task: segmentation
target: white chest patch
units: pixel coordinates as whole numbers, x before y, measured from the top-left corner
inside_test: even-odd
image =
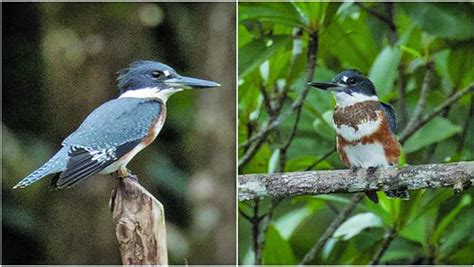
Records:
[[[375,143],[362,145],[362,144],[355,145],[353,146],[349,145],[344,147],[344,151],[346,154],[347,158],[351,165],[358,168],[381,167],[385,167],[390,166],[385,156],[383,145],[377,142]]]
[[[173,88],[159,89],[156,87],[148,87],[146,88],[126,91],[126,92],[119,96],[119,98],[127,98],[125,97],[134,98],[142,98],[155,99],[159,99],[166,103],[169,97],[174,94],[183,90],[184,89],[178,88]]]
[[[337,134],[341,135],[342,137],[348,141],[353,141],[360,140],[363,136],[368,136],[376,132],[379,128],[381,124],[382,120],[380,116],[378,116],[377,120],[373,121],[366,121],[362,123],[358,124],[358,128],[356,129],[348,125],[338,125],[340,126],[335,125],[336,130]]]
[[[338,92],[334,94],[336,99],[336,102],[337,106],[341,107],[345,107],[353,105],[357,103],[368,101],[378,101],[378,97],[374,95],[375,96],[369,96],[364,94],[356,93],[352,93],[352,95],[342,92]]]

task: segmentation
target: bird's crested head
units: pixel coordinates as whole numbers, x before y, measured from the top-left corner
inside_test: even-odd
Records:
[[[377,97],[374,84],[370,80],[364,76],[358,70],[351,69],[345,70],[338,74],[333,78],[331,82],[312,82],[308,83],[308,85],[324,90],[332,91],[336,98],[336,102],[338,106],[348,106],[356,103],[361,102],[372,100],[378,101],[378,97]]]
[[[165,101],[173,94],[185,89],[202,88],[208,88],[219,87],[220,85],[212,81],[205,80],[182,76],[177,73],[174,69],[167,65],[154,61],[137,61],[132,63],[131,63],[129,67],[120,71],[117,79],[121,97],[159,98]]]

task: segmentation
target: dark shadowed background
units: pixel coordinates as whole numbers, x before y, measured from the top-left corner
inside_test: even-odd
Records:
[[[3,264],[121,264],[108,201],[116,181],[108,175],[97,175],[72,189],[60,191],[50,190],[49,177],[23,190],[12,190],[12,186],[48,159],[60,146],[61,141],[71,133],[92,110],[108,100],[117,97],[116,72],[133,61],[143,59],[156,60],[172,66],[181,74],[213,80],[222,84],[221,88],[213,90],[188,91],[177,94],[168,101],[168,116],[166,124],[155,142],[140,154],[129,164],[129,168],[139,176],[141,183],[164,204],[167,219],[169,256],[171,264],[230,264],[235,262],[235,5],[231,3],[34,3],[6,4],[2,5],[3,40],[2,83],[3,103],[2,138]]]

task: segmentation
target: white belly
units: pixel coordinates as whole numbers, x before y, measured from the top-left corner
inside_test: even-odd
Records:
[[[390,166],[385,156],[384,149],[380,143],[376,142],[376,143],[361,145],[363,144],[359,144],[354,146],[349,145],[344,147],[344,151],[351,166],[359,168],[380,167],[385,167]]]
[[[367,121],[359,124],[357,129],[347,125],[340,125],[335,127],[336,129],[337,134],[341,135],[344,139],[350,142],[353,141],[360,140],[362,137],[371,135],[379,129],[382,120],[379,116],[377,120],[373,121]]]

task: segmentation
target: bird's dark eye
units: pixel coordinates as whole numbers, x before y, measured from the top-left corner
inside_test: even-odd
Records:
[[[351,85],[355,85],[357,82],[358,81],[354,78],[349,78],[347,81],[348,84]]]
[[[154,71],[151,73],[154,78],[159,78],[164,74],[162,72],[158,71]]]

